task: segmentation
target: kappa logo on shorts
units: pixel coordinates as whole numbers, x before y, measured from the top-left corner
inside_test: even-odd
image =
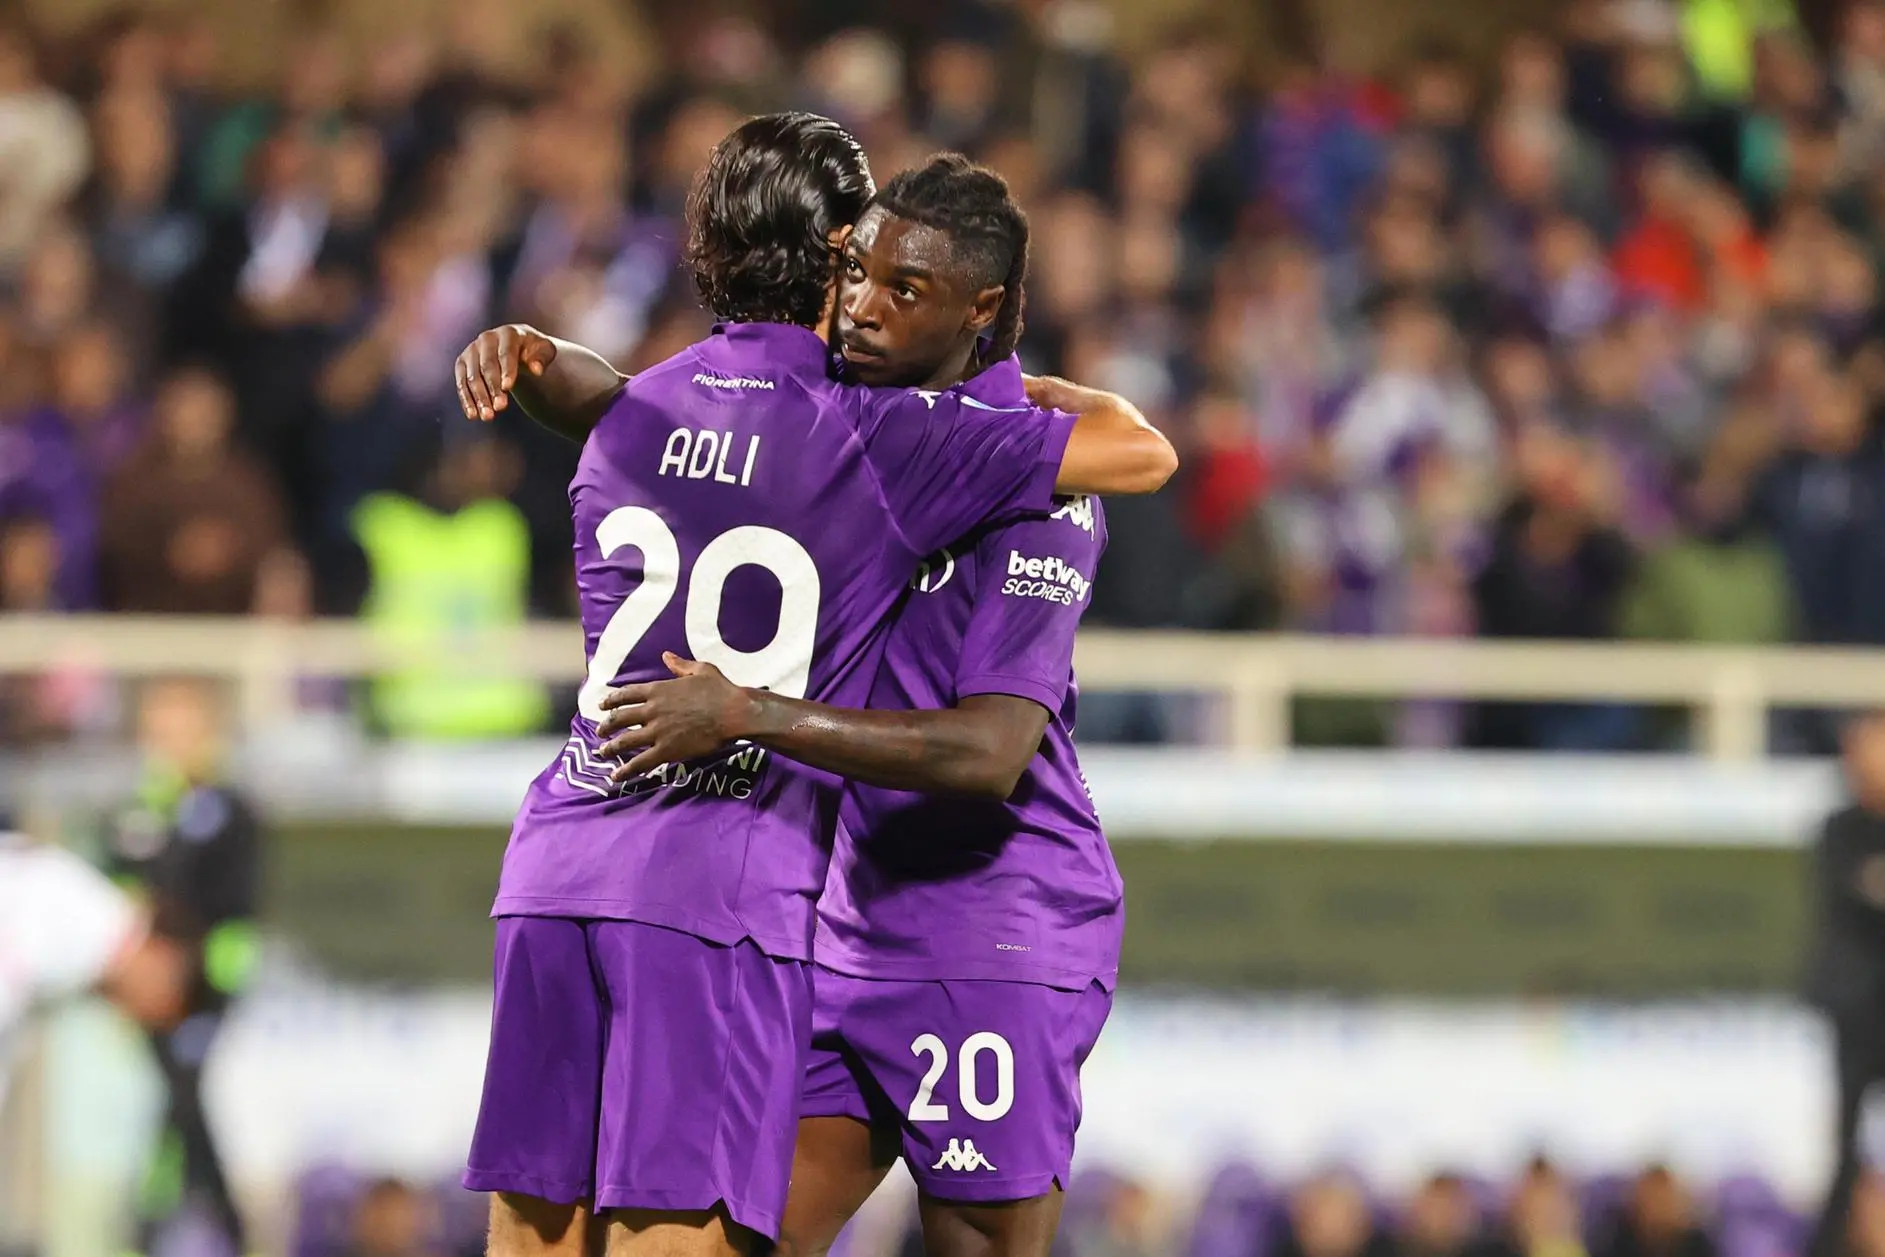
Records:
[[[994,1172],[998,1169],[976,1148],[972,1139],[959,1139],[952,1138],[939,1160],[932,1168],[937,1170],[946,1168],[955,1171],[966,1171],[985,1170]]]

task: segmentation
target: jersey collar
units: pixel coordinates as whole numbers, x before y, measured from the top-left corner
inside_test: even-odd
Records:
[[[790,324],[751,322],[723,322],[715,324],[712,335],[701,347],[711,359],[724,355],[745,367],[753,367],[755,358],[789,370],[815,370],[822,375],[827,370],[827,346],[817,335],[808,329]]]
[[[1030,404],[1026,395],[1021,368],[1017,356],[1010,355],[960,383],[956,389],[965,396],[983,404],[1000,408],[1025,407]]]

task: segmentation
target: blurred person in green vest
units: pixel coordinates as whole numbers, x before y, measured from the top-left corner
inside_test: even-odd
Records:
[[[1747,99],[1754,84],[1756,38],[1766,33],[1793,30],[1798,25],[1793,0],[1681,0],[1680,23],[1682,44],[1703,93],[1714,101],[1739,102]]]
[[[119,883],[148,904],[153,934],[178,945],[187,963],[187,984],[182,1019],[172,1028],[148,1032],[165,1089],[165,1109],[155,1150],[136,1200],[138,1253],[163,1252],[171,1235],[213,1232],[231,1255],[245,1252],[243,1223],[233,1200],[202,1099],[202,1079],[214,1043],[233,1003],[251,982],[259,950],[255,922],[260,896],[263,838],[261,821],[247,800],[225,777],[227,710],[223,695],[212,683],[191,677],[150,681],[139,694],[136,712],[142,770],[135,798],[111,820],[108,837],[110,871]]]
[[[450,441],[434,463],[418,496],[379,492],[362,500],[353,513],[353,532],[366,558],[370,581],[363,615],[376,629],[421,652],[450,643],[452,638],[516,626],[525,620],[530,576],[530,538],[525,516],[504,497],[518,476],[515,452],[495,439],[478,438]],[[528,680],[467,678],[448,667],[420,665],[375,679],[370,690],[374,716],[393,737],[461,740],[512,737],[539,731],[550,714],[544,687]]]

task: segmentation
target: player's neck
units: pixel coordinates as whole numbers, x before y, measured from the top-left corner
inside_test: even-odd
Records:
[[[977,369],[974,352],[975,344],[971,341],[952,350],[948,356],[929,377],[917,386],[924,389],[941,390],[955,386],[976,373]]]

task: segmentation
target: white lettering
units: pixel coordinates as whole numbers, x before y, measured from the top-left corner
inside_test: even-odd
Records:
[[[1001,592],[1014,596],[1039,598],[1064,605],[1087,601],[1091,587],[1090,581],[1072,565],[1058,556],[1030,558],[1012,550],[1007,565],[1008,575],[1012,578],[1005,583]]]
[[[756,772],[765,763],[768,753],[766,748],[741,743],[742,749],[729,756],[727,762],[729,766],[748,773]]]
[[[690,460],[687,472],[688,479],[704,479],[712,469],[715,453],[718,449],[720,438],[719,434],[710,430],[697,432],[694,438],[693,456]]]
[[[1004,595],[1027,598],[1035,598],[1067,606],[1073,605],[1076,596],[1070,588],[1044,581],[1010,578],[1003,586],[1001,591]]]
[[[711,376],[704,373],[696,373],[692,379],[693,383],[720,390],[739,391],[752,390],[775,391],[774,381],[750,377],[731,377]]]
[[[699,479],[711,478],[720,483],[750,485],[756,462],[759,440],[757,435],[749,436],[743,471],[737,479],[727,468],[734,438],[732,433],[676,428],[666,439],[657,474]]]
[[[659,476],[671,474],[683,475],[690,446],[692,433],[690,429],[678,428],[671,432],[666,442],[658,471]]]
[[[722,764],[690,768],[684,764],[667,764],[650,771],[646,779],[663,787],[687,791],[698,796],[727,797],[742,800],[749,798],[756,787],[756,773],[766,762],[763,748],[750,748],[759,753],[755,759],[749,752],[734,756]]]

